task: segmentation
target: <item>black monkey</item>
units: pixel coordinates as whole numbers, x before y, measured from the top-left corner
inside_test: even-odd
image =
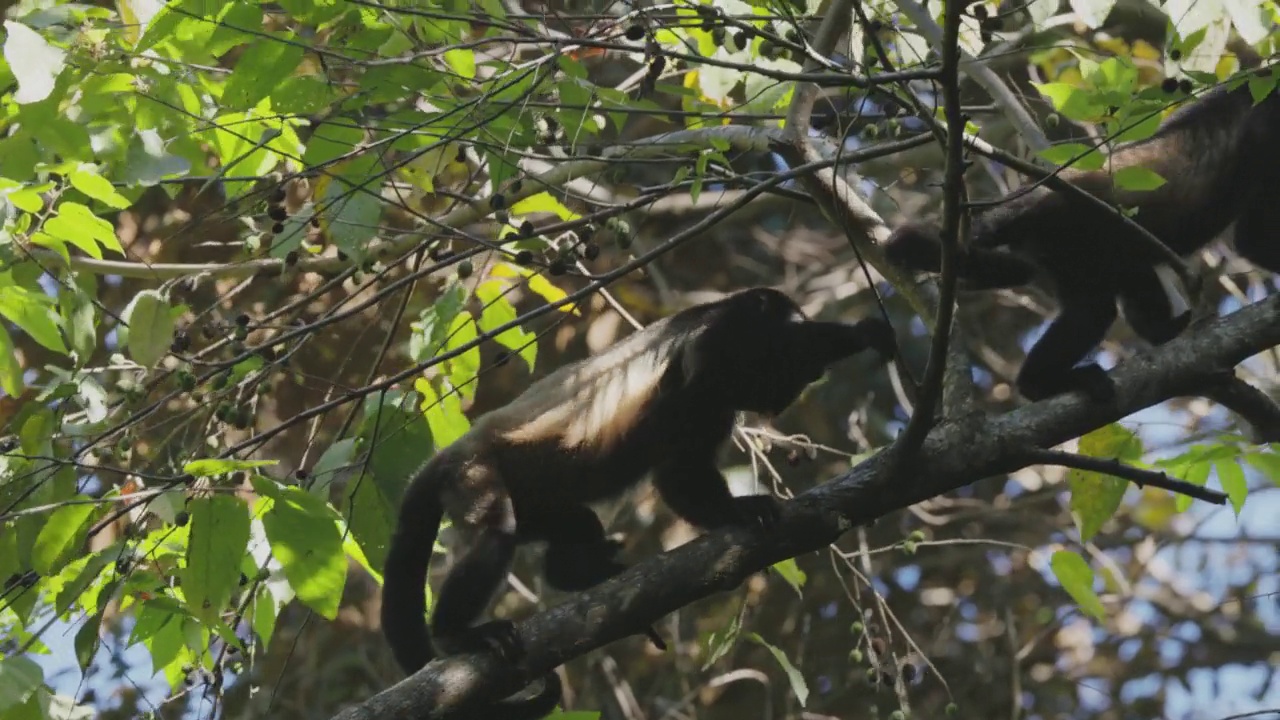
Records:
[[[1117,300],[1134,332],[1154,345],[1169,341],[1187,327],[1191,314],[1161,275],[1167,270],[1156,251],[1118,223],[1113,214],[1068,194],[1039,186],[1012,192],[1004,201],[972,217],[969,243],[958,254],[958,275],[970,289],[1007,288],[1027,284],[1038,274],[1048,279],[1062,309],[1027,355],[1017,380],[1021,394],[1033,401],[1078,388],[1097,401],[1108,401],[1115,392],[1105,372],[1095,363],[1076,366],[1102,339],[1117,315]],[[1134,220],[1179,255],[1187,256],[1209,244],[1234,222],[1235,250],[1261,268],[1280,273],[1280,93],[1272,91],[1256,105],[1246,84],[1216,87],[1172,113],[1152,137],[1116,147],[1101,170],[1064,169],[1061,178],[1112,204],[1139,209]],[[936,228],[910,223],[896,230],[885,244],[889,261],[915,271],[940,271],[940,240]],[[1167,182],[1158,188],[1141,192],[1114,187],[1112,171],[1139,166],[1156,172]],[[1254,73],[1275,72],[1271,67]]]
[[[779,511],[773,496],[733,497],[716,465],[717,450],[731,434],[736,410],[779,414],[832,363],[870,347],[889,359],[895,350],[891,328],[882,319],[865,319],[854,325],[807,320],[792,299],[774,289],[754,288],[688,309],[654,323],[595,356],[564,367],[538,381],[508,405],[481,416],[467,434],[435,454],[408,482],[385,565],[382,625],[399,665],[412,674],[436,656],[432,635],[447,653],[479,641],[495,642],[508,659],[520,654],[510,621],[495,621],[472,628],[505,578],[518,544],[547,541],[544,570],[547,583],[560,590],[579,591],[600,583],[625,568],[613,559],[619,548],[586,503],[618,496],[649,473],[663,500],[682,518],[703,529],[744,522],[773,523]],[[430,629],[425,622],[424,587],[433,546],[444,512],[470,536],[466,550],[439,590]],[[485,717],[530,719],[548,714],[562,695],[557,674],[545,677],[546,688],[531,698],[503,700]]]

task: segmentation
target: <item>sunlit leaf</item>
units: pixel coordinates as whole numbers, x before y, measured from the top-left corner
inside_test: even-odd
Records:
[[[1099,620],[1105,618],[1105,610],[1100,599],[1093,589],[1094,573],[1083,558],[1073,551],[1060,550],[1053,554],[1050,564],[1055,576],[1062,586],[1081,608],[1084,612]]]
[[[765,641],[757,633],[746,633],[745,637],[766,648],[783,669],[799,704],[805,706],[809,692],[803,676],[782,650]]]
[[[19,104],[35,103],[48,98],[54,88],[57,77],[65,66],[66,52],[51,45],[39,34],[27,26],[7,19],[3,24],[7,35],[4,43],[3,54],[9,70],[17,81],[18,89],[12,96],[13,101]]]
[[[273,555],[280,564],[289,583],[301,601],[327,619],[335,619],[345,583],[347,564],[342,548],[342,538],[332,510],[323,500],[294,487],[282,487],[268,480],[254,477],[254,489],[270,500],[262,521]]]
[[[192,498],[188,504],[190,515],[186,567],[182,574],[182,588],[192,612],[205,620],[211,620],[219,616],[239,584],[240,572],[240,559],[244,556],[250,534],[250,519],[248,506],[236,496],[216,494],[211,496]]]
[[[84,496],[77,496],[73,498],[82,502],[64,505],[49,515],[42,527],[34,545],[31,558],[32,568],[42,575],[48,575],[58,571],[64,564],[70,560],[78,549],[87,530],[84,526],[95,510],[95,505]]]
[[[175,322],[169,305],[165,297],[155,290],[144,290],[137,293],[126,309],[123,317],[129,328],[127,345],[131,358],[143,367],[150,367],[166,355],[174,337]]]

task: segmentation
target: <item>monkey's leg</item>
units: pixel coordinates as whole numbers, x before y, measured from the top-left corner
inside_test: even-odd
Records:
[[[505,579],[514,558],[517,542],[515,535],[502,526],[482,528],[466,552],[447,576],[437,596],[431,622],[433,633],[441,647],[452,653],[489,644],[495,645],[507,659],[514,660],[521,651],[511,621],[497,620],[472,628],[472,624],[480,617]],[[505,526],[514,528],[514,522]]]
[[[620,543],[608,538],[598,517],[588,506],[570,505],[548,514],[540,513],[536,521],[522,520],[522,529],[532,524],[532,534],[548,542],[544,563],[544,575],[547,582],[558,590],[572,592],[585,590],[598,584],[624,570],[626,566],[613,560],[620,549]]]
[[[522,535],[547,541],[548,545],[544,559],[544,577],[550,586],[562,591],[577,592],[591,588],[621,572],[626,566],[613,560],[622,545],[607,537],[604,528],[597,515],[589,507],[570,505],[557,508],[553,513],[541,508],[537,513],[523,515],[520,525]],[[642,632],[659,650],[666,650],[666,643],[653,627],[647,627]]]
[[[768,495],[733,496],[715,464],[714,454],[677,448],[671,451],[654,469],[653,484],[669,508],[683,519],[700,528],[714,528],[732,524],[758,524],[768,528],[776,524],[781,512],[776,499]]]
[[[1185,330],[1191,319],[1191,313],[1184,300],[1178,297],[1181,312],[1175,312],[1174,298],[1169,293],[1180,291],[1176,288],[1167,287],[1154,268],[1144,268],[1131,271],[1125,278],[1120,290],[1120,301],[1125,319],[1139,336],[1153,344],[1159,345],[1169,341]]]
[[[1100,343],[1117,314],[1115,294],[1096,285],[1084,288],[1068,283],[1059,283],[1061,311],[1028,353],[1018,377],[1018,387],[1024,396],[1035,401],[1073,390],[1081,390],[1096,402],[1105,402],[1114,397],[1114,388],[1104,370],[1096,363],[1074,366]]]

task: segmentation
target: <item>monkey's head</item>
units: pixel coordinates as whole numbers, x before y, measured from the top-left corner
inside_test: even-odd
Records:
[[[794,301],[779,291],[768,288],[756,288],[737,293],[707,307],[700,332],[696,333],[682,352],[682,368],[686,386],[698,388],[735,409],[775,415],[786,409],[808,385],[819,379],[829,365],[864,349],[873,349],[890,358],[894,351],[893,336],[888,324],[875,318],[852,324],[809,320]]]

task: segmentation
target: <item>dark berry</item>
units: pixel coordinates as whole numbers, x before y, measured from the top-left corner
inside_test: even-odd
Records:
[[[184,510],[176,513],[174,522],[179,528],[187,525],[190,519],[190,513]]]
[[[583,247],[582,252],[585,259],[589,261],[595,260],[599,256],[600,252],[599,246],[593,243],[586,243]]]
[[[1166,77],[1161,84],[1161,90],[1166,93],[1171,94],[1177,91],[1178,87],[1178,79],[1171,77]]]
[[[299,258],[297,250],[291,250],[286,254],[285,261],[286,266],[292,266],[297,264]]]
[[[533,261],[533,252],[527,249],[518,251],[515,256],[515,262],[519,265],[525,266],[530,265]]]
[[[288,216],[288,212],[283,206],[275,205],[270,207],[269,206],[267,213],[269,218],[277,222],[284,221]]]
[[[186,331],[180,330],[175,333],[171,346],[171,352],[178,353],[184,352],[190,348],[190,336]]]
[[[1170,60],[1175,62],[1179,61],[1182,57],[1182,50],[1174,48],[1170,50],[1169,55]]]
[[[644,38],[645,34],[645,30],[643,26],[639,24],[632,24],[626,29],[625,34],[626,39],[633,41],[638,41]]]
[[[247,326],[250,322],[250,318],[248,314],[244,313],[239,313],[235,319],[235,323],[240,326]]]
[[[1179,90],[1185,94],[1189,94],[1193,91],[1194,87],[1192,81],[1185,78],[1179,81]]]
[[[284,202],[286,198],[286,192],[283,185],[278,185],[273,188],[268,197],[268,202],[272,204],[279,204]]]
[[[988,11],[985,5],[978,4],[973,6],[970,10],[972,17],[982,20],[988,19],[989,15]]]
[[[531,237],[535,235],[536,229],[531,221],[525,220],[521,225],[519,229],[521,237]]]
[[[491,199],[491,207],[495,210],[503,210],[507,205],[505,196],[496,192]]]
[[[562,259],[557,259],[548,264],[548,271],[550,275],[555,276],[564,275],[568,269],[567,263]]]

